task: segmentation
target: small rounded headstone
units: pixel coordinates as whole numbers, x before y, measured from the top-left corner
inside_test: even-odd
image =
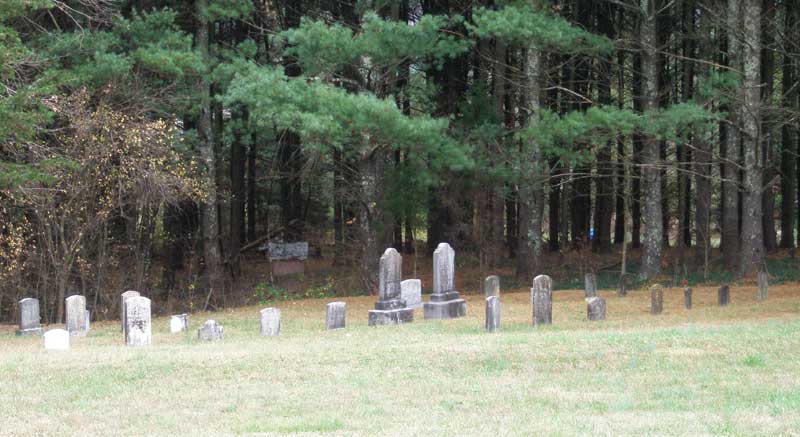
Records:
[[[730,292],[728,284],[722,284],[718,290],[718,305],[725,306],[729,304],[730,300]]]
[[[692,307],[692,291],[691,287],[685,285],[684,290],[684,300],[685,308],[687,309],[691,309]]]
[[[552,324],[552,281],[550,277],[546,275],[540,275],[534,278],[531,294],[533,321],[533,326],[548,324]]]
[[[405,302],[406,308],[417,308],[422,307],[423,304],[421,296],[421,280],[417,279],[409,279],[401,281],[401,299]]]
[[[214,320],[207,320],[202,327],[198,329],[198,339],[202,341],[218,341],[223,339],[224,335],[224,331],[223,326],[219,324]]]
[[[170,333],[176,333],[182,332],[188,330],[188,314],[181,314],[179,315],[174,315],[170,317]]]
[[[606,301],[600,297],[594,296],[586,299],[587,303],[587,314],[588,320],[593,321],[598,321],[606,319]]]
[[[51,329],[44,333],[44,344],[45,350],[69,350],[70,346],[70,336],[69,332],[63,329]]]
[[[260,322],[260,334],[263,336],[277,336],[280,334],[281,324],[281,311],[277,308],[270,307],[261,310],[260,313],[261,317]]]

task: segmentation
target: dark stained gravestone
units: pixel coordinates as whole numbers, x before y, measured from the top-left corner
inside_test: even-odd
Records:
[[[757,294],[757,300],[762,301],[768,299],[768,273],[762,269],[758,271],[757,278],[758,283]]]
[[[663,290],[661,284],[656,284],[650,287],[651,300],[650,313],[654,315],[663,313]]]
[[[585,288],[585,297],[588,298],[593,297],[597,295],[597,289],[596,278],[595,274],[590,272],[585,274],[584,280]]]
[[[537,326],[552,323],[552,281],[550,277],[546,275],[539,275],[534,279],[531,291],[532,315],[532,325]]]
[[[26,298],[19,301],[19,328],[16,332],[17,335],[42,335],[43,332],[40,321],[40,315],[39,300],[35,298]]]
[[[718,290],[718,305],[725,306],[729,304],[730,300],[730,290],[728,284],[722,284]]]
[[[484,297],[487,298],[491,296],[500,296],[500,277],[496,275],[492,275],[485,278],[484,283]]]
[[[593,321],[598,321],[606,319],[606,301],[600,297],[595,296],[586,299],[587,303],[587,314],[588,320]]]
[[[485,328],[487,332],[497,332],[500,328],[500,300],[498,296],[493,295],[485,298],[486,303],[485,318]]]
[[[691,309],[692,307],[692,288],[688,286],[684,286],[684,304],[686,309]]]
[[[393,248],[388,248],[380,258],[379,269],[379,298],[373,310],[368,312],[368,326],[385,325],[393,325],[412,322],[414,312],[413,308],[408,308],[402,298],[401,288],[402,276],[402,256]]]

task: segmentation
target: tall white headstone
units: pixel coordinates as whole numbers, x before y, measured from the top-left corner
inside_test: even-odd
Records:
[[[74,295],[66,298],[66,327],[71,336],[86,336],[86,300],[84,296],[78,295]]]
[[[129,346],[147,346],[151,345],[152,339],[151,312],[151,302],[149,298],[138,296],[128,298],[125,302],[126,316],[125,314],[126,325],[125,334],[126,344]]]
[[[125,317],[125,303],[128,298],[140,296],[140,294],[138,291],[130,290],[125,292],[120,295],[120,317],[121,329],[124,334],[126,326]]]
[[[424,319],[446,319],[466,316],[466,302],[460,298],[459,292],[455,288],[455,275],[454,268],[455,252],[449,244],[444,242],[439,244],[433,255],[433,293],[430,298],[430,301],[423,305]]]

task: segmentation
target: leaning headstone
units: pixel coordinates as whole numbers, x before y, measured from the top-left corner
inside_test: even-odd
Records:
[[[585,288],[585,297],[588,298],[593,297],[597,295],[597,291],[596,278],[595,274],[590,272],[585,274],[584,280]]]
[[[606,319],[606,301],[600,297],[594,296],[586,299],[587,303],[587,314],[588,320],[593,321],[598,321]]]
[[[691,309],[692,307],[692,291],[691,287],[685,285],[684,290],[684,304],[686,309]]]
[[[374,309],[368,312],[368,326],[385,325],[392,325],[413,322],[414,308],[408,308],[402,298],[401,288],[402,272],[402,258],[395,248],[388,248],[380,258],[379,281],[379,296]]]
[[[141,296],[139,295],[141,294],[137,291],[130,290],[125,292],[120,295],[120,317],[121,329],[124,333],[126,325],[125,318],[125,302],[128,298]]]
[[[84,296],[78,295],[74,295],[66,298],[66,330],[73,336],[86,336],[86,300]]]
[[[498,296],[492,295],[485,298],[486,303],[485,318],[486,316],[485,325],[486,332],[497,332],[500,328],[500,300]]]
[[[500,279],[498,275],[492,275],[485,278],[483,286],[485,298],[492,296],[500,296]]]
[[[663,309],[663,290],[661,284],[656,284],[650,287],[651,299],[650,313],[655,315],[662,313]]]
[[[280,334],[281,324],[281,313],[279,309],[271,307],[260,310],[260,335],[265,336],[277,336]]]
[[[188,315],[184,313],[179,315],[172,315],[170,318],[170,331],[172,334],[181,332],[188,331],[189,326]]]
[[[768,295],[768,276],[767,272],[763,270],[759,270],[757,276],[758,283],[757,296],[757,300],[761,301],[767,299]]]
[[[90,310],[86,310],[85,313],[85,330],[88,332],[90,330],[91,320],[91,312]]]
[[[728,284],[722,284],[718,290],[718,305],[723,306],[728,305],[730,300],[730,292]]]
[[[214,320],[207,320],[198,330],[198,339],[202,341],[218,341],[223,339],[224,335],[224,330],[223,326],[219,324]]]
[[[40,321],[40,311],[38,298],[26,298],[19,301],[19,328],[16,332],[17,335],[41,335],[43,330],[42,329]]]
[[[45,350],[69,350],[70,344],[70,336],[69,332],[63,329],[51,329],[44,333],[44,346]]]
[[[150,299],[140,296],[128,297],[125,303],[126,312],[125,317],[126,324],[125,333],[125,338],[127,346],[149,346],[152,341],[151,304]]]
[[[409,279],[401,281],[401,300],[405,301],[406,308],[419,308],[423,306],[421,295],[421,280],[417,279]]]
[[[455,290],[455,284],[454,261],[455,253],[451,246],[447,243],[440,243],[434,252],[433,257],[433,293],[430,298],[430,301],[424,304],[424,319],[446,319],[466,316],[466,302],[460,298],[459,292]]]
[[[548,324],[552,324],[552,281],[550,277],[546,275],[540,275],[534,278],[531,294],[533,322],[533,326]]]
[[[329,330],[345,328],[345,318],[346,302],[331,302],[326,305],[326,328]]]

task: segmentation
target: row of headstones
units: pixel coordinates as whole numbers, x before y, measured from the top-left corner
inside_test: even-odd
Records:
[[[757,275],[757,287],[756,298],[760,301],[766,300],[768,296],[768,275],[764,270],[760,270]],[[597,281],[594,273],[586,273],[584,279],[584,289],[586,298],[596,297],[597,293]],[[728,284],[722,284],[718,292],[718,303],[725,306],[728,302],[729,290]],[[685,298],[685,307],[690,310],[692,305],[691,298],[692,290],[688,286],[684,288]],[[652,286],[651,293],[652,295]]]

